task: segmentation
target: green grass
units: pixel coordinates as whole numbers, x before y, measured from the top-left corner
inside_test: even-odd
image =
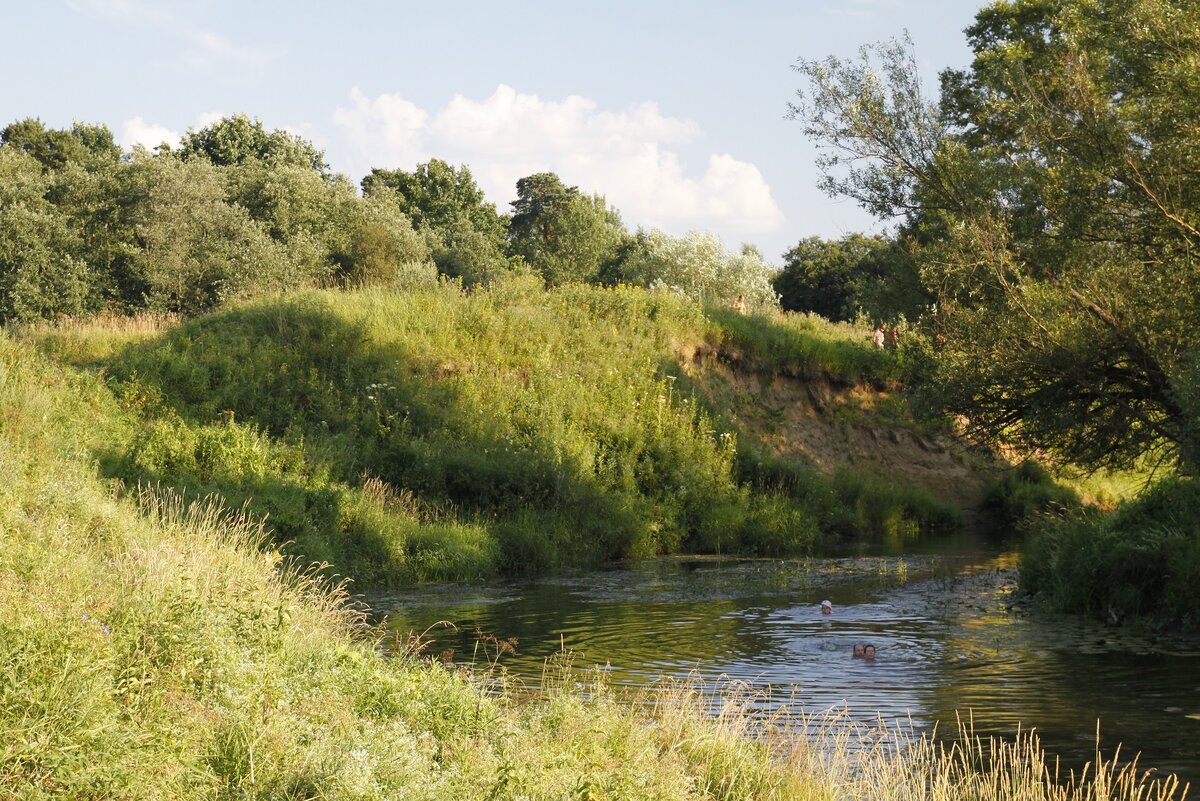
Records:
[[[1091,509],[1040,526],[1029,538],[1022,566],[1022,584],[1027,591],[1037,594],[1055,608],[1111,620],[1143,619],[1157,625],[1200,631],[1200,480],[1174,477],[1163,480],[1113,512]]]
[[[870,384],[881,387],[895,383],[900,377],[901,367],[894,353],[873,348],[870,344],[872,330],[849,323],[832,323],[816,315],[776,312],[742,315],[729,309],[714,309],[707,311],[714,326],[713,337],[719,345],[748,359],[756,368],[803,378],[826,378],[849,384]]]
[[[793,465],[782,482],[767,470],[746,468],[755,445],[681,379],[679,352],[701,345],[735,351],[758,369],[809,373],[845,382],[882,379],[892,363],[855,330],[793,315],[744,317],[636,288],[563,287],[547,293],[536,282],[513,279],[467,295],[452,284],[412,291],[311,292],[244,304],[173,327],[152,322],[111,327],[85,323],[25,331],[55,362],[103,371],[130,429],[94,449],[103,474],[126,484],[167,487],[192,501],[210,495],[267,520],[267,529],[288,554],[323,563],[363,584],[393,584],[552,569],[684,551],[777,555],[807,553],[845,538],[863,539],[944,526],[954,515],[919,493],[850,475],[830,477]]]
[[[96,454],[146,425],[96,374],[63,366],[4,334],[0,336],[0,567],[0,797],[23,799],[354,799],[528,799],[599,798],[657,801],[908,798],[931,786],[934,801],[971,797],[1070,799],[1170,798],[1169,787],[1149,796],[1138,789],[1137,774],[1104,766],[1100,780],[1065,789],[1051,783],[1034,743],[1006,751],[942,749],[929,741],[828,728],[812,736],[778,733],[768,738],[732,695],[716,718],[696,686],[651,689],[645,703],[628,705],[568,670],[548,672],[547,684],[532,694],[492,682],[487,693],[470,678],[403,650],[397,655],[344,604],[342,590],[272,547],[260,522],[212,501],[191,503],[164,489],[123,490],[101,476]],[[286,448],[266,443],[262,429],[226,423],[192,451],[215,463],[268,472],[286,463]],[[417,520],[446,514],[371,480],[358,489],[358,502]]]
[[[1026,525],[1048,514],[1064,513],[1079,508],[1081,503],[1078,495],[1073,489],[1058,482],[1047,470],[1032,459],[1028,459],[1006,472],[988,488],[983,504],[996,522],[1012,525]]]

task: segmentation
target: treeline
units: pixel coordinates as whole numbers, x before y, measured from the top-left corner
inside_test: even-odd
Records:
[[[303,139],[239,114],[185,135],[177,145],[123,152],[106,126],[75,123],[70,129],[52,130],[33,118],[12,123],[0,131],[0,322],[72,315],[145,310],[194,314],[215,309],[227,300],[312,286],[433,283],[440,274],[472,287],[511,273],[534,273],[550,286],[574,281],[668,287],[702,302],[775,304],[771,270],[752,246],[731,254],[711,235],[695,233],[679,238],[656,231],[629,231],[602,196],[586,194],[549,172],[521,178],[510,214],[501,214],[484,197],[468,169],[434,159],[410,171],[375,169],[357,186],[329,169],[322,152]]]
[[[911,387],[931,412],[966,420],[977,438],[1088,472],[1107,469],[1181,475],[1113,518],[1089,517],[1044,529],[1029,558],[1045,562],[1026,571],[1029,586],[1068,607],[1116,618],[1147,612],[1195,626],[1200,619],[1200,591],[1175,576],[1195,576],[1200,568],[1200,531],[1189,505],[1200,460],[1200,258],[1200,173],[1195,166],[1200,147],[1200,7],[1192,0],[1101,0],[1086,4],[1013,0],[990,4],[965,32],[974,57],[966,69],[946,69],[933,96],[922,85],[912,43],[904,39],[863,48],[856,59],[800,60],[795,68],[808,82],[790,111],[820,147],[824,189],[856,201],[880,219],[898,224],[897,241],[930,305],[906,342]],[[848,283],[852,293],[873,293],[872,258],[864,258]],[[844,314],[837,272],[832,272],[825,313]],[[1075,560],[1112,581],[1084,587]],[[1026,488],[1016,493],[1019,503],[1056,493]],[[1106,542],[1082,555],[1080,542]],[[820,281],[806,278],[806,293]]]

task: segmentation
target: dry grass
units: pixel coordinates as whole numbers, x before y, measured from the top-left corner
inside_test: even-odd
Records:
[[[1079,771],[1066,770],[1044,750],[1035,731],[1017,731],[1012,738],[976,737],[970,719],[960,720],[956,737],[916,733],[911,724],[896,726],[881,721],[871,727],[850,719],[844,711],[832,710],[816,715],[803,715],[761,693],[752,693],[738,683],[716,688],[694,681],[667,683],[649,692],[643,702],[653,721],[676,747],[687,749],[700,773],[709,776],[714,788],[755,788],[756,794],[715,793],[716,797],[750,797],[863,801],[1113,801],[1185,801],[1190,788],[1173,775],[1159,776],[1140,768],[1136,759],[1123,759],[1120,747],[1107,759],[1100,753]],[[772,755],[764,762],[763,751]]]

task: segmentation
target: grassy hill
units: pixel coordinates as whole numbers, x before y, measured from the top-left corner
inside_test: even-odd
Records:
[[[860,395],[884,396],[899,370],[890,354],[871,349],[864,333],[803,316],[743,316],[641,289],[568,286],[546,293],[537,283],[516,279],[467,295],[451,284],[416,292],[312,292],[250,303],[188,322],[123,331],[92,327],[42,329],[31,338],[58,363],[101,372],[123,420],[121,433],[95,445],[101,473],[128,486],[168,487],[190,500],[212,495],[267,521],[267,531],[293,555],[330,564],[358,582],[391,584],[550,569],[682,551],[757,554],[801,554],[852,539],[902,536],[954,524],[960,513],[919,487],[875,476],[866,463],[834,464],[824,457],[846,450],[829,438],[808,449],[777,446],[797,439],[798,429],[770,432],[745,409],[762,406],[756,396],[734,404],[729,393],[730,370],[744,378],[861,389]],[[811,420],[834,432],[906,430],[898,408],[838,402]]]
[[[209,486],[271,488],[296,502],[325,499],[391,532],[405,523],[419,536],[494,536],[493,524],[454,522],[466,512],[434,507],[353,476],[372,454],[347,449],[390,446],[378,412],[342,395],[350,412],[334,418],[319,402],[359,383],[365,364],[385,372],[370,383],[404,387],[415,409],[456,420],[476,409],[448,387],[427,396],[402,381],[410,369],[438,371],[445,361],[396,360],[397,353],[327,320],[437,303],[437,299],[318,295],[241,309],[184,326],[107,323],[39,333],[38,347],[0,333],[0,593],[0,797],[23,799],[278,799],[615,798],[632,800],[869,798],[883,787],[940,800],[964,797],[980,787],[1013,788],[1013,797],[1099,798],[1086,789],[1045,796],[1039,753],[1028,739],[1013,749],[939,752],[927,743],[898,747],[874,738],[852,754],[844,726],[818,739],[768,740],[753,737],[735,699],[713,718],[706,701],[684,686],[629,707],[564,671],[534,695],[491,690],[363,627],[340,593],[304,563],[281,555],[256,517],[232,512],[220,497],[189,504],[170,488],[196,476],[195,496]],[[680,432],[647,442],[682,442],[720,465],[736,461],[692,406],[646,377],[663,391],[662,419],[682,421]],[[271,403],[297,364],[287,342],[322,343],[294,386],[308,390],[300,429],[272,430]],[[262,388],[230,419],[224,407],[246,390],[215,370],[218,364],[261,377]],[[112,477],[122,470],[147,470],[157,452],[161,484],[135,492]],[[1104,767],[1105,798],[1146,797],[1130,770],[1120,782]],[[167,382],[150,367],[172,363],[161,354],[202,351]],[[536,431],[574,431],[574,416],[542,420],[532,414],[522,418]],[[757,493],[718,473],[735,502],[750,504]],[[227,394],[205,410],[186,392],[200,387]],[[383,316],[373,335],[386,342],[408,329]],[[429,343],[461,330],[487,331],[458,323],[426,329]],[[496,352],[485,335],[458,349]],[[480,414],[489,425],[518,416],[511,408],[503,416]],[[323,419],[331,430],[321,438],[308,434]],[[207,330],[216,331],[224,348],[208,347]],[[640,420],[656,419],[660,404],[655,401]],[[107,376],[77,364],[107,365]],[[663,331],[648,314],[646,331]],[[465,361],[447,375],[466,376]]]

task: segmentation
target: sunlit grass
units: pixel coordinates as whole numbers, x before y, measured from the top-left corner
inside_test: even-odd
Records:
[[[174,314],[143,312],[135,315],[107,314],[89,317],[66,317],[11,326],[9,332],[12,336],[37,342],[42,349],[63,362],[78,365],[98,365],[129,344],[160,336],[181,324],[179,316]]]
[[[449,799],[603,798],[656,801],[911,798],[1168,799],[1170,792],[1139,790],[1135,776],[1107,766],[1065,794],[1049,781],[1035,746],[1001,752],[960,745],[960,751],[898,739],[889,748],[836,727],[809,737],[762,720],[733,689],[715,716],[707,688],[686,684],[655,691],[633,705],[568,671],[555,672],[537,693],[485,691],[477,680],[413,653],[397,656],[345,601],[344,587],[329,583],[305,563],[283,557],[267,542],[261,520],[212,500],[191,502],[158,487],[119,490],[97,476],[91,448],[107,434],[93,425],[100,414],[120,428],[120,407],[96,378],[60,369],[21,344],[0,337],[0,557],[0,797],[34,801],[57,799]],[[443,513],[369,480],[362,498],[419,518]]]
[[[845,537],[868,538],[939,527],[954,516],[922,494],[848,476],[827,477],[814,470],[787,470],[786,485],[746,471],[749,437],[740,437],[683,377],[681,359],[700,348],[738,354],[746,369],[809,374],[847,383],[880,376],[892,357],[872,350],[861,331],[797,315],[741,315],[640,288],[567,285],[548,292],[536,281],[513,279],[467,294],[456,285],[308,292],[236,305],[212,315],[183,322],[170,318],[67,320],[27,327],[16,334],[61,365],[95,368],[118,399],[125,429],[93,452],[107,478],[169,487],[192,500],[213,494],[266,520],[275,543],[365,584],[388,585],[553,569],[685,551],[796,555]],[[366,488],[371,482],[415,503],[397,504]]]

